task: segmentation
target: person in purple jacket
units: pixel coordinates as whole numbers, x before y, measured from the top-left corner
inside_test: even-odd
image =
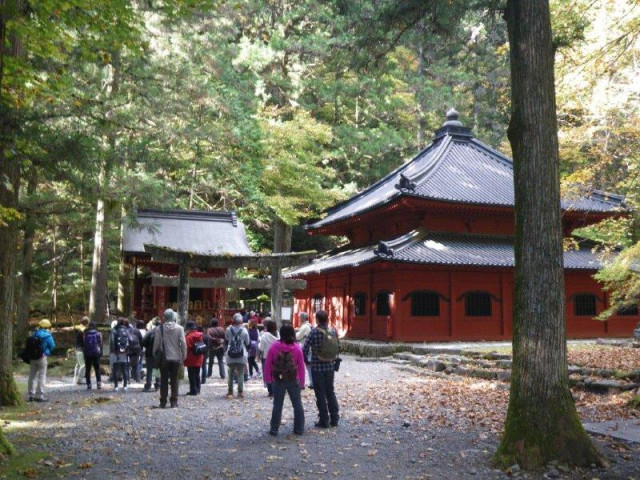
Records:
[[[267,383],[272,383],[273,399],[273,406],[269,434],[273,436],[277,436],[280,425],[285,393],[288,393],[294,410],[294,417],[293,434],[302,435],[304,431],[304,411],[301,399],[301,386],[305,386],[305,376],[306,372],[302,350],[296,340],[295,330],[290,324],[280,327],[280,340],[272,344],[268,351],[264,369],[264,376]]]

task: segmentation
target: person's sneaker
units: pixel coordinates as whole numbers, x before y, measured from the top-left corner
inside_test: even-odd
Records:
[[[88,390],[92,390],[92,388],[91,384],[88,384],[86,388]]]
[[[100,383],[97,384],[97,389],[100,390],[102,389],[102,387]]]
[[[233,393],[227,393],[226,396],[226,398],[233,398]]]
[[[330,422],[329,426],[333,428],[338,427],[338,422]]]
[[[47,402],[49,401],[48,398],[42,397],[37,397],[33,399],[35,400],[33,401],[38,402]]]
[[[329,428],[329,425],[327,424],[322,423],[318,421],[313,425],[317,428],[320,428],[325,429]]]
[[[178,407],[178,403],[176,402],[171,402],[170,407],[171,408],[176,408]]]
[[[130,387],[126,386],[124,387],[123,388],[124,393],[125,392],[129,390],[127,389]]]
[[[144,392],[150,392],[151,390],[151,386],[149,385],[145,385],[143,389]]]
[[[275,432],[270,430],[268,433],[270,434],[268,435],[274,436],[274,437],[278,435],[278,432]]]
[[[28,402],[32,402],[34,401],[34,397],[33,396],[29,396],[28,398]]]
[[[238,398],[244,398],[244,396],[242,392],[238,393]]]
[[[117,392],[119,391],[119,387],[114,387],[114,391]]]

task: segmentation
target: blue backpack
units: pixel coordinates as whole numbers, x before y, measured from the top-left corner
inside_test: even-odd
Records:
[[[100,336],[98,331],[94,330],[90,330],[84,333],[84,343],[83,352],[86,357],[98,357],[102,354],[100,342]]]

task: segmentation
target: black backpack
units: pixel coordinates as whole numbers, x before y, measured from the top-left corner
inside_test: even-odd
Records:
[[[230,358],[235,359],[240,358],[244,356],[244,347],[242,343],[241,336],[242,331],[241,330],[236,333],[232,328],[231,330],[232,338],[229,344],[229,347],[227,353]]]
[[[120,327],[116,329],[114,336],[115,346],[115,353],[128,353],[129,348],[131,339],[130,338],[129,333],[125,327]]]
[[[38,360],[43,356],[44,352],[41,339],[37,337],[34,333],[28,337],[26,341],[25,348],[26,356],[31,360]]]
[[[96,330],[89,330],[84,333],[84,342],[83,351],[85,356],[90,357],[98,357],[102,354],[100,342],[100,333]]]
[[[277,356],[273,366],[272,373],[274,379],[284,381],[293,381],[297,378],[298,368],[291,353],[286,351],[282,351]]]

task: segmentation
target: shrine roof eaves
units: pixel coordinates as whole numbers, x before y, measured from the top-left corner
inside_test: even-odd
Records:
[[[285,277],[296,278],[307,275],[360,266],[379,261],[386,262],[431,265],[503,268],[511,268],[515,267],[514,244],[514,237],[508,236],[431,232],[421,228],[392,240],[354,249],[328,253],[307,265],[290,270],[285,273]],[[605,262],[598,254],[593,252],[590,244],[585,244],[579,249],[564,252],[564,269],[583,270],[596,270],[603,267]]]

